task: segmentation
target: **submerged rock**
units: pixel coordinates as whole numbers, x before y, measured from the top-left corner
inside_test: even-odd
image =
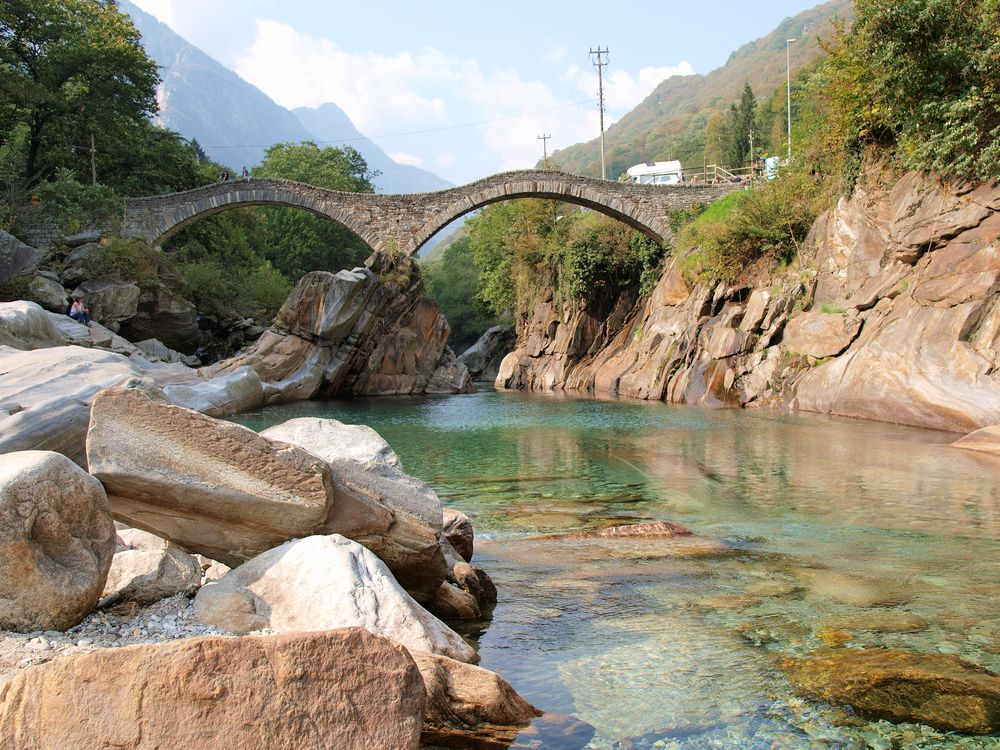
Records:
[[[25,451],[0,455],[0,629],[28,632],[38,630],[64,630],[76,624],[92,611],[99,599],[115,552],[115,531],[107,498],[101,484],[64,456],[48,451]]]
[[[238,633],[267,628],[280,632],[311,631],[359,625],[404,645],[411,650],[432,652],[467,662],[477,660],[476,652],[455,633],[425,610],[400,587],[384,564],[369,550],[339,535],[329,535],[293,540],[260,555],[201,588],[195,599],[195,613],[199,621]]]
[[[1000,426],[992,425],[977,430],[963,437],[952,443],[952,447],[1000,455]]]
[[[334,748],[338,750],[417,749],[420,743],[421,717],[426,699],[422,677],[405,648],[358,628],[319,633],[300,633],[267,637],[186,639],[163,644],[99,650],[85,655],[67,657],[25,670],[0,689],[0,746],[14,748],[175,748]]]
[[[899,722],[909,721],[922,723],[940,729],[971,734],[985,734],[1000,731],[1000,676],[955,656],[894,650],[844,648],[813,653],[802,658],[786,660],[781,664],[799,693],[834,704],[845,704],[868,716]]]

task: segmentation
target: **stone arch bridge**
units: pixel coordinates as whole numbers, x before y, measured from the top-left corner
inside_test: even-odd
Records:
[[[229,209],[257,205],[297,207],[331,219],[355,233],[375,251],[415,254],[436,232],[460,216],[492,203],[523,197],[548,198],[588,207],[624,222],[661,243],[671,240],[670,213],[715,201],[743,185],[729,184],[710,186],[659,186],[607,181],[551,171],[520,171],[498,174],[464,186],[430,193],[393,195],[341,192],[284,180],[236,180],[221,182],[179,193],[129,199],[122,228],[125,235],[139,237],[158,245],[197,220]]]

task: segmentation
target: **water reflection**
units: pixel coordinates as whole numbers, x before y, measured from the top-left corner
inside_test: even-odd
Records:
[[[998,738],[954,738],[919,726],[866,722],[837,709],[797,699],[776,664],[780,658],[833,643],[953,653],[1000,672],[1000,628],[995,607],[1000,588],[1000,460],[948,448],[954,435],[853,420],[486,392],[470,396],[404,400],[379,399],[288,405],[241,419],[256,428],[304,414],[373,425],[399,453],[407,470],[433,484],[445,503],[470,513],[478,531],[477,557],[496,579],[502,597],[492,625],[481,638],[482,663],[503,673],[524,696],[548,710],[576,714],[598,729],[592,748],[893,747],[997,747]],[[726,540],[730,554],[679,558],[628,540],[609,545],[528,541],[532,535],[656,519],[679,521],[701,534]]]

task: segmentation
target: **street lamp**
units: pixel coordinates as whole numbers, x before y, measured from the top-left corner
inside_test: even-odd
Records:
[[[791,161],[792,149],[791,120],[790,87],[790,45],[796,39],[786,39],[786,69],[787,73],[786,80],[786,88],[787,100],[786,104],[787,112],[787,150],[788,160]]]

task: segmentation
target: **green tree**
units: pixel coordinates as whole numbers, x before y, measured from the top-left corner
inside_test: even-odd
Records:
[[[456,240],[447,247],[438,261],[423,266],[426,293],[437,302],[451,326],[450,344],[458,352],[463,351],[474,343],[486,329],[501,322],[501,318],[491,313],[488,305],[479,298],[478,294],[480,282],[479,269],[475,261],[470,239],[466,236]]]
[[[986,179],[1000,175],[1000,33],[1000,0],[856,0],[857,19],[849,31],[843,26],[828,48],[830,58],[823,72],[834,103],[828,111],[844,141],[891,149],[904,167]]]
[[[70,168],[81,181],[89,181],[89,149],[91,135],[98,142],[100,153],[114,154],[147,125],[147,118],[156,111],[157,68],[140,44],[138,31],[112,0],[6,0],[0,7],[0,145],[4,145],[19,123],[27,127],[22,180],[30,186],[50,177],[60,168]]]
[[[756,99],[748,81],[744,86],[739,103],[731,104],[728,117],[728,144],[726,150],[726,159],[730,167],[737,168],[745,166],[748,160],[749,152],[749,140],[751,128],[756,130],[755,125]]]

